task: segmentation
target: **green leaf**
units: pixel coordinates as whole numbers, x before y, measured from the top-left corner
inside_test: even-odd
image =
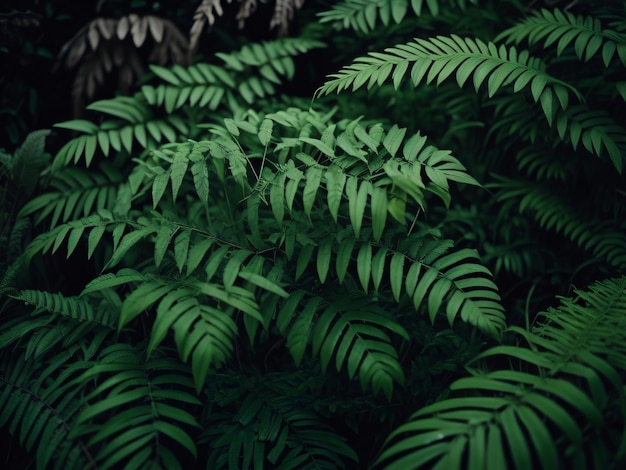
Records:
[[[386,223],[388,204],[387,193],[384,188],[373,188],[371,195],[371,210],[373,234],[375,240],[379,241],[382,236]]]
[[[331,165],[325,173],[324,175],[326,180],[327,188],[327,199],[330,212],[335,222],[337,222],[338,214],[343,192],[347,177],[339,167],[335,165]]]
[[[160,281],[150,281],[142,284],[130,294],[127,296],[122,305],[119,322],[118,331],[120,331],[123,327],[156,302],[164,295],[173,289],[173,286],[164,284]]]
[[[325,283],[329,269],[331,261],[331,253],[333,241],[332,238],[328,237],[321,241],[318,247],[317,262],[317,271],[319,279],[321,283]]]
[[[238,272],[238,276],[267,291],[275,294],[286,299],[289,295],[284,289],[277,284],[271,281],[267,278],[259,274],[247,271],[242,270]]]
[[[395,157],[398,150],[403,140],[406,133],[406,128],[400,128],[395,124],[387,133],[382,143],[392,157]]]
[[[370,244],[365,244],[360,247],[359,252],[357,258],[357,270],[359,279],[362,287],[365,292],[369,291],[368,290],[369,280],[371,275],[372,263],[372,248]]]

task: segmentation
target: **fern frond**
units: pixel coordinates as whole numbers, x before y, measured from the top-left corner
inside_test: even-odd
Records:
[[[518,152],[515,157],[519,170],[524,171],[535,180],[554,180],[565,181],[572,173],[574,169],[574,163],[570,161],[564,161],[565,159],[558,154],[555,149],[547,145],[535,145],[525,147]]]
[[[437,0],[385,0],[344,0],[338,4],[332,5],[332,9],[318,13],[321,23],[331,23],[335,29],[351,29],[358,32],[368,33],[374,30],[378,22],[387,27],[392,21],[397,24],[405,19],[409,10],[418,17],[423,14],[424,4],[428,6],[429,13],[434,16],[438,15],[442,2]],[[477,4],[479,0],[449,0],[449,6],[443,6],[443,8],[458,8],[465,11],[468,3]]]
[[[336,469],[351,468],[359,458],[342,436],[332,430],[300,395],[298,388],[303,385],[303,378],[294,374],[283,374],[279,376],[271,375],[258,379],[239,379],[236,384],[237,389],[228,391],[229,401],[236,400],[234,412],[215,413],[215,418],[210,419],[201,439],[207,441],[211,448],[208,463],[212,468],[219,469],[248,468],[258,470],[269,468],[299,469],[304,468]],[[223,400],[222,406],[226,408],[230,403]],[[290,375],[295,375],[297,380],[292,385],[293,379]]]
[[[59,222],[64,223],[70,220],[90,215],[94,211],[114,208],[119,186],[122,181],[122,174],[114,167],[105,163],[99,166],[100,172],[91,171],[75,167],[66,168],[55,174],[50,183],[53,191],[45,193],[30,200],[20,211],[20,216],[24,217],[36,213],[34,224],[38,224],[50,216],[50,229],[56,227]]]
[[[84,159],[85,165],[90,165],[98,149],[107,157],[112,151],[132,153],[136,141],[141,149],[150,149],[155,148],[157,144],[165,142],[175,142],[178,132],[189,135],[189,129],[183,120],[175,115],[170,115],[162,119],[155,119],[140,94],[134,97],[118,97],[113,99],[94,102],[87,108],[103,113],[111,115],[119,119],[111,121],[105,121],[99,126],[89,121],[78,119],[55,124],[56,127],[77,131],[83,133],[65,144],[54,157],[52,168],[56,170]]]
[[[223,53],[215,54],[225,63],[225,67],[202,63],[185,68],[178,66],[167,68],[151,65],[152,72],[168,84],[155,87],[148,85],[142,86],[142,92],[149,105],[164,106],[167,113],[184,106],[205,107],[215,111],[222,103],[230,103],[238,101],[241,96],[247,104],[252,104],[255,100],[275,93],[274,84],[281,84],[283,79],[291,80],[295,72],[293,57],[315,48],[324,47],[323,43],[302,38],[286,38],[278,40],[255,43],[244,46],[241,50],[227,54]]]
[[[428,39],[416,39],[412,42],[386,49],[384,53],[371,53],[366,57],[357,58],[354,63],[341,69],[338,73],[329,75],[330,79],[318,90],[322,95],[350,88],[354,91],[366,84],[368,89],[391,78],[396,89],[410,70],[410,78],[413,85],[417,86],[422,82],[440,84],[454,73],[457,83],[461,87],[471,78],[476,92],[486,81],[488,96],[491,97],[503,87],[512,85],[514,93],[528,88],[535,102],[539,102],[549,122],[552,122],[553,115],[557,107],[567,108],[570,92],[582,102],[582,95],[575,88],[545,72],[545,65],[539,58],[533,57],[525,50],[519,51],[514,47],[507,48],[490,42],[486,43],[478,39],[462,38],[455,35],[448,37],[440,36]]]
[[[519,469],[599,466],[605,468],[612,466],[611,458],[620,438],[612,442],[602,434],[623,433],[624,415],[617,417],[618,423],[614,423],[614,405],[623,392],[623,373],[626,367],[624,345],[623,311],[626,306],[626,277],[596,283],[586,291],[576,291],[577,297],[562,300],[562,305],[543,314],[546,323],[539,323],[529,332],[519,328],[514,328],[529,344],[529,348],[514,346],[497,346],[479,355],[477,359],[496,358],[509,364],[508,368],[485,373],[475,369],[470,370],[473,376],[456,381],[451,388],[467,395],[447,399],[426,407],[414,414],[409,421],[391,434],[377,462],[388,468],[420,468],[434,465],[452,469],[514,466]],[[528,373],[521,370],[510,370],[511,367],[539,369],[537,373]]]
[[[145,62],[156,63],[163,65],[170,63],[183,63],[187,61],[188,47],[187,40],[172,21],[152,15],[140,16],[133,13],[118,19],[97,17],[79,30],[62,48],[58,57],[59,63],[64,63],[67,69],[78,68],[73,85],[74,109],[76,114],[82,111],[84,99],[91,101],[96,91],[113,72],[117,72],[118,86],[122,91],[128,91],[134,80],[145,73]],[[152,47],[146,55],[137,50],[147,44]]]
[[[197,448],[189,432],[199,426],[190,406],[201,404],[194,394],[189,372],[176,361],[162,354],[148,361],[141,361],[141,352],[126,344],[115,344],[103,350],[95,364],[74,380],[79,383],[95,382],[95,387],[85,398],[87,404],[76,418],[69,438],[86,440],[91,449],[96,450],[94,458],[98,468],[106,469],[117,468],[121,465],[137,468],[145,468],[149,466],[166,466],[170,468],[181,468],[179,446],[187,453],[197,457]]]
[[[348,215],[356,235],[360,233],[369,199],[372,225],[375,239],[380,239],[386,224],[388,214],[401,223],[405,223],[412,203],[423,209],[426,204],[426,193],[436,194],[447,206],[450,201],[450,183],[457,182],[474,185],[479,185],[467,172],[464,166],[448,152],[426,144],[427,138],[418,133],[406,138],[407,129],[394,126],[385,131],[381,124],[374,124],[367,128],[359,124],[360,119],[340,125],[326,124],[319,131],[320,137],[283,138],[282,142],[273,147],[274,152],[289,152],[290,158],[274,170],[266,169],[257,185],[263,201],[265,188],[269,185],[269,203],[278,222],[284,222],[285,207],[293,217],[294,202],[301,198],[305,216],[310,217],[313,207],[319,203],[325,206],[336,223],[345,202],[348,202]],[[283,125],[291,125],[281,116],[269,115],[265,118]],[[250,127],[247,132],[258,134],[258,123]],[[239,135],[239,130],[230,128],[232,137]]]
[[[320,280],[324,282],[334,257],[337,278],[342,282],[348,266],[356,261],[354,268],[359,282],[366,293],[371,279],[376,289],[385,281],[384,288],[390,288],[396,303],[406,296],[418,312],[424,305],[433,323],[445,304],[445,313],[451,325],[459,318],[492,336],[499,337],[505,326],[504,311],[500,304],[496,286],[489,277],[490,273],[479,261],[474,251],[467,249],[450,252],[452,244],[449,240],[434,240],[422,235],[408,237],[406,243],[396,250],[385,247],[377,248],[372,244],[357,245],[348,238],[337,244],[332,239],[327,247],[323,242],[318,248],[316,263]]]
[[[46,310],[52,313],[83,322],[87,322],[96,323],[110,329],[114,329],[117,325],[117,315],[112,306],[105,303],[97,304],[95,298],[82,298],[74,296],[67,297],[60,293],[53,293],[44,291],[28,290],[20,290],[18,294],[13,296],[15,299],[20,300],[39,309]]]
[[[31,360],[38,359],[56,348],[66,350],[80,344],[80,340],[87,337],[92,338],[92,346],[98,345],[109,335],[113,332],[117,324],[117,306],[113,304],[106,298],[97,299],[93,297],[88,300],[56,293],[24,289],[11,292],[8,296],[35,308],[29,317],[23,314],[7,318],[0,336],[0,349],[16,344],[22,344],[25,351],[26,359]]]
[[[256,288],[271,292],[280,289],[269,281],[245,269],[238,272],[239,276],[245,281],[242,286],[231,284],[223,285],[195,280],[176,282],[172,280],[150,275],[145,275],[129,269],[124,269],[115,274],[105,274],[95,279],[85,287],[82,296],[96,291],[131,283],[137,287],[125,298],[121,306],[118,329],[120,330],[144,312],[155,306],[156,311],[147,351],[150,355],[172,329],[179,354],[183,361],[191,361],[194,381],[198,390],[202,389],[210,367],[218,367],[228,360],[233,350],[234,339],[238,333],[238,327],[233,319],[238,311],[251,318],[249,320],[263,325],[264,320],[256,299]],[[229,276],[228,263],[223,273]],[[210,258],[206,266],[211,264]]]
[[[219,16],[223,16],[223,9],[221,5],[221,0],[202,0],[201,4],[196,9],[193,16],[193,23],[189,33],[189,48],[192,52],[196,50],[206,22],[211,28],[216,20],[215,15]]]
[[[38,130],[28,134],[22,144],[14,153],[10,161],[10,168],[12,182],[17,191],[24,196],[29,196],[35,188],[39,180],[40,175],[49,158],[44,151],[46,137],[50,134],[50,130]]]
[[[622,64],[626,66],[626,36],[621,32],[603,28],[599,19],[588,16],[577,16],[569,12],[556,8],[549,10],[533,11],[531,15],[498,35],[496,42],[503,40],[509,43],[513,42],[517,45],[526,40],[531,46],[543,41],[543,47],[547,48],[556,44],[556,51],[559,56],[573,43],[575,53],[579,60],[588,61],[600,52],[605,67],[609,67],[616,52]]]
[[[588,152],[600,157],[607,154],[616,170],[621,174],[626,160],[626,129],[613,120],[606,111],[598,110],[593,111],[582,105],[576,105],[557,113],[556,122],[556,128],[561,139],[570,141],[575,150],[580,142]]]
[[[83,384],[71,381],[78,375],[91,366],[89,360],[76,360],[74,346],[43,362],[39,360],[26,359],[24,354],[1,354],[0,360],[0,426],[8,426],[9,430],[17,436],[20,443],[26,451],[33,452],[37,468],[61,469],[82,467],[91,468],[95,466],[94,455],[83,440],[68,439],[73,420],[82,403]]]
[[[399,363],[397,351],[393,346],[388,332],[396,334],[408,340],[408,334],[402,327],[384,313],[382,309],[357,298],[348,299],[344,302],[336,302],[330,305],[320,297],[300,290],[292,293],[279,307],[276,319],[278,330],[287,337],[287,345],[297,365],[301,362],[308,343],[311,344],[312,354],[320,357],[322,371],[325,371],[334,357],[337,371],[341,371],[345,367],[350,380],[358,375],[363,390],[372,390],[376,394],[383,392],[390,401],[395,383],[403,384],[404,374]]]
[[[498,199],[511,207],[517,205],[519,212],[532,211],[532,215],[541,227],[547,230],[554,230],[561,233],[581,247],[592,252],[595,256],[603,258],[612,266],[621,269],[626,265],[626,242],[622,233],[617,230],[605,227],[598,221],[591,221],[583,218],[574,211],[571,204],[544,186],[534,184],[524,181],[498,177],[499,182],[489,186],[500,189],[497,196]]]
[[[26,258],[30,260],[35,254],[55,253],[66,240],[67,246],[67,258],[72,254],[82,239],[84,234],[89,233],[88,240],[88,257],[90,258],[98,245],[107,229],[111,229],[116,252],[116,262],[135,244],[142,238],[136,235],[127,239],[126,244],[119,248],[120,240],[127,226],[126,219],[116,218],[109,210],[103,209],[91,215],[62,224],[58,225],[50,231],[38,235],[27,247],[25,251]],[[141,234],[147,236],[150,228],[146,228]]]

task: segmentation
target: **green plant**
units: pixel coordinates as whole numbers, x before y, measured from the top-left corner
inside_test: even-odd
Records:
[[[23,251],[26,240],[26,234],[30,228],[30,221],[25,217],[20,217],[19,213],[22,207],[33,195],[36,189],[40,175],[49,163],[49,155],[44,152],[45,138],[49,134],[49,130],[40,130],[29,133],[20,147],[12,155],[0,149],[0,250],[2,254],[0,261],[0,292],[8,285],[13,282],[12,276],[17,268],[15,264]]]
[[[479,97],[485,111],[474,114],[486,129],[483,147],[468,148],[469,168],[488,168],[495,198],[485,203],[493,209],[482,217],[474,211],[455,210],[442,217],[441,230],[457,234],[471,227],[474,236],[464,238],[463,243],[481,243],[497,273],[508,272],[518,278],[511,290],[529,284],[528,295],[512,305],[525,313],[525,324],[530,326],[533,301],[545,303],[544,280],[554,289],[567,289],[576,274],[587,280],[623,273],[626,261],[626,241],[624,237],[623,172],[626,131],[620,124],[614,100],[622,102],[620,77],[625,65],[624,11],[602,12],[602,19],[557,10],[536,12],[499,34],[494,43],[453,35],[414,40],[355,60],[330,78],[320,90],[321,94],[365,87],[373,91],[389,80],[398,91],[408,76],[413,87],[443,85],[454,80],[462,94],[472,89]],[[613,352],[622,339],[606,333],[619,327],[624,291],[623,278],[617,277],[595,286],[590,293],[577,292],[585,305],[566,300],[562,308],[549,311],[544,317],[554,324],[528,330],[514,325],[507,330],[520,334],[529,344],[528,349],[517,346],[500,345],[476,357],[497,360],[495,368],[470,368],[474,377],[461,379],[450,387],[466,393],[421,409],[410,421],[393,432],[377,462],[388,468],[533,468],[537,467],[608,468],[623,461],[622,361]],[[545,246],[529,238],[539,230],[551,232]],[[541,42],[548,52],[518,49],[524,41],[531,47]],[[532,262],[542,257],[541,251],[551,254],[550,265]],[[506,240],[505,250],[499,249],[489,232]],[[494,224],[490,230],[475,228],[483,224]],[[584,71],[571,74],[584,61]]]
[[[90,104],[96,118],[60,122],[57,127],[75,132],[46,168],[47,188],[21,207],[20,217],[33,217],[36,233],[22,255],[31,265],[80,266],[73,285],[55,289],[13,282],[7,286],[0,338],[0,420],[26,449],[36,452],[39,466],[112,468],[153,466],[223,468],[499,468],[618,467],[623,458],[623,384],[621,316],[624,304],[624,132],[619,120],[620,78],[624,65],[623,11],[581,3],[581,17],[557,10],[526,13],[516,2],[382,2],[359,13],[360,0],[345,0],[320,17],[335,24],[347,53],[363,53],[355,37],[401,38],[398,46],[363,57],[329,77],[314,102],[282,94],[284,81],[297,81],[296,56],[324,46],[314,24],[302,36],[244,45],[239,51],[215,55],[222,62],[152,68],[136,94]],[[562,306],[547,309],[560,293]],[[572,283],[592,287],[571,292]],[[454,35],[455,26],[472,37]]]
[[[389,436],[387,444],[378,460],[388,468],[415,468],[428,465],[450,468],[619,468],[624,462],[626,448],[624,442],[624,310],[626,306],[626,278],[620,277],[592,284],[586,291],[576,290],[574,298],[561,298],[561,305],[539,315],[536,323],[529,331],[524,328],[509,328],[521,344],[496,346],[478,355],[468,369],[471,375],[455,382],[450,386],[457,396],[443,400],[421,409]]]

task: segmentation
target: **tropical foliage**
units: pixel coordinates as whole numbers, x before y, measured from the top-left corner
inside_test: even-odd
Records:
[[[0,423],[39,468],[518,468],[619,468],[626,454],[624,398],[626,282],[626,187],[623,178],[626,136],[621,117],[626,98],[626,6],[621,2],[538,5],[529,10],[518,2],[343,0],[320,12],[298,0],[269,4],[270,30],[289,37],[226,40],[235,46],[205,56],[200,45],[206,25],[224,37],[229,29],[217,17],[232,14],[245,33],[257,3],[206,1],[189,7],[190,39],[165,39],[177,27],[145,12],[124,12],[115,20],[94,19],[67,44],[60,57],[77,67],[76,83],[98,84],[114,47],[131,54],[137,65],[124,75],[129,87],[141,70],[141,49],[147,44],[167,55],[173,46],[182,59],[154,61],[130,94],[95,100],[81,114],[54,124],[59,143],[44,153],[45,130],[31,133],[17,151],[0,153],[3,258],[0,262]],[[327,64],[333,53],[349,65]],[[83,87],[73,96],[95,97]]]

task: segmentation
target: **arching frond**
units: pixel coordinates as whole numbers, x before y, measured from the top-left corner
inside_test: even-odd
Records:
[[[8,425],[26,451],[33,452],[37,468],[47,468],[58,469],[83,467],[88,468],[95,468],[94,455],[83,439],[68,439],[73,420],[82,403],[83,383],[73,381],[77,376],[92,365],[85,355],[75,358],[76,345],[46,360],[25,359],[25,353],[4,354],[0,356],[0,423],[3,427]]]
[[[546,323],[539,323],[529,332],[519,328],[514,329],[529,343],[529,348],[517,346],[497,346],[479,355],[477,359],[499,359],[495,364],[508,363],[510,367],[485,373],[471,368],[472,377],[460,379],[452,385],[452,389],[463,394],[425,407],[413,415],[410,420],[392,433],[377,462],[388,468],[468,468],[473,469],[514,467],[518,469],[580,467],[611,467],[614,453],[623,436],[623,411],[618,423],[614,422],[614,406],[621,399],[625,364],[623,312],[626,307],[626,277],[596,283],[586,291],[577,291],[575,298],[562,299],[562,305],[543,314]],[[618,434],[615,440],[605,438],[612,433]],[[538,373],[525,372],[526,367]]]
[[[572,86],[548,74],[541,59],[531,56],[527,50],[518,51],[514,46],[508,48],[491,43],[485,43],[479,39],[461,38],[455,35],[426,39],[416,39],[412,42],[386,49],[384,53],[371,53],[366,57],[357,58],[352,65],[344,67],[321,87],[320,93],[325,94],[350,88],[355,90],[367,84],[368,89],[389,79],[398,87],[410,70],[410,78],[413,85],[418,86],[422,81],[439,84],[454,74],[458,85],[462,87],[471,77],[476,92],[486,82],[488,95],[491,97],[503,87],[512,85],[514,93],[528,88],[535,102],[539,102],[550,123],[557,107],[567,108],[570,92],[582,101],[582,95]]]
[[[336,469],[349,468],[358,461],[358,457],[342,436],[333,431],[309,405],[304,403],[298,392],[298,386],[303,386],[303,378],[295,373],[290,378],[286,373],[280,376],[269,376],[258,379],[247,379],[238,378],[235,390],[229,390],[230,400],[235,400],[236,407],[232,412],[216,414],[209,422],[201,440],[209,442],[211,448],[208,463],[212,468],[221,469],[247,468],[258,470],[269,468],[299,469],[304,468]],[[230,402],[223,402],[224,409]]]
[[[598,110],[593,111],[582,105],[574,105],[565,110],[557,112],[556,127],[560,138],[569,142],[575,150],[581,143],[584,148],[591,153],[598,156],[608,156],[615,169],[621,174],[626,160],[626,129],[615,121],[606,111]]]
[[[210,367],[219,367],[229,359],[233,349],[234,340],[239,331],[234,319],[237,312],[250,317],[252,321],[263,324],[264,320],[256,300],[255,289],[259,289],[284,295],[280,288],[267,279],[249,270],[239,270],[239,277],[248,282],[241,285],[212,283],[195,280],[174,282],[170,279],[149,275],[145,275],[129,269],[124,269],[115,274],[106,274],[95,279],[86,286],[82,295],[108,288],[128,284],[136,284],[136,288],[123,300],[120,311],[118,330],[122,329],[145,311],[156,310],[156,315],[152,324],[152,331],[146,353],[151,354],[172,330],[181,360],[191,362],[194,381],[198,390],[202,389]],[[228,265],[224,272],[225,277],[229,275]],[[213,262],[209,258],[207,266]]]
[[[141,352],[126,344],[117,344],[103,350],[96,363],[74,380],[80,383],[94,383],[94,388],[85,398],[86,404],[77,416],[69,437],[86,441],[94,453],[93,458],[98,468],[106,469],[117,468],[121,465],[137,468],[145,468],[149,466],[166,466],[170,468],[182,468],[180,460],[183,452],[197,457],[197,448],[190,434],[199,424],[193,413],[194,405],[201,404],[193,393],[193,386],[188,369],[165,355],[159,355],[148,361],[141,360]]]
[[[350,298],[343,302],[326,303],[321,297],[301,291],[296,291],[280,305],[276,319],[278,328],[287,338],[287,345],[296,363],[300,363],[307,348],[307,344],[311,344],[312,354],[320,357],[322,371],[326,370],[333,358],[336,369],[340,371],[345,368],[351,380],[357,375],[364,391],[370,389],[377,394],[382,391],[391,400],[394,383],[403,384],[405,375],[400,365],[396,349],[392,344],[389,332],[408,340],[408,333],[381,309],[357,298]]]
[[[601,21],[595,17],[577,15],[556,8],[549,10],[533,11],[531,15],[499,34],[495,41],[505,40],[507,42],[513,42],[517,45],[526,40],[531,46],[543,41],[544,48],[556,45],[557,55],[561,55],[573,42],[575,54],[581,60],[588,61],[600,52],[605,66],[609,66],[616,53],[623,65],[626,65],[626,36],[621,32],[602,27]]]
[[[384,26],[388,26],[392,21],[397,24],[404,20],[409,11],[417,16],[421,16],[426,10],[425,6],[429,7],[428,12],[434,16],[438,14],[441,8],[458,8],[464,11],[468,4],[478,4],[478,0],[449,0],[446,5],[442,5],[443,1],[435,0],[376,0],[372,1],[366,0],[344,0],[332,6],[330,10],[324,11],[318,14],[321,23],[331,23],[335,28],[352,29],[359,32],[367,33],[375,29],[380,21]]]
[[[24,252],[28,260],[37,254],[54,253],[66,242],[67,246],[67,257],[71,256],[84,236],[88,234],[88,258],[90,258],[107,230],[112,232],[115,251],[111,263],[116,265],[121,258],[130,248],[156,229],[148,226],[133,231],[134,235],[125,237],[126,241],[120,246],[121,240],[127,227],[127,219],[115,217],[113,213],[106,209],[102,209],[91,215],[67,222],[37,236],[28,246]]]
[[[135,142],[143,149],[155,148],[157,144],[176,141],[178,132],[188,134],[189,130],[184,121],[175,115],[170,115],[162,119],[154,119],[152,112],[139,94],[134,97],[118,97],[113,99],[97,101],[88,106],[89,109],[114,116],[117,120],[105,121],[98,126],[90,121],[77,119],[56,124],[55,126],[83,133],[72,139],[61,148],[54,158],[53,169],[58,170],[65,166],[84,160],[86,166],[90,165],[98,149],[106,156],[113,152],[125,151],[131,154]]]
[[[247,45],[237,52],[215,54],[225,63],[224,67],[211,64],[201,63],[185,68],[178,66],[167,68],[156,66],[151,67],[152,72],[166,83],[156,87],[144,84],[142,92],[149,105],[164,106],[167,113],[184,106],[205,107],[215,111],[222,103],[237,102],[240,96],[246,103],[251,104],[257,99],[275,94],[274,85],[281,84],[284,79],[291,80],[295,72],[294,56],[305,53],[314,48],[324,47],[323,43],[302,38],[285,38],[277,40]]]
[[[493,183],[491,187],[500,189],[497,196],[498,200],[503,201],[510,207],[518,206],[519,212],[532,211],[532,215],[542,228],[559,232],[583,248],[590,251],[596,256],[604,259],[612,266],[622,269],[626,266],[626,242],[621,231],[608,227],[603,227],[599,221],[590,221],[577,214],[568,202],[547,188],[541,185],[530,184],[526,181],[500,178],[498,183]]]
[[[71,296],[72,297],[65,296],[59,293],[52,293],[43,291],[29,290],[21,290],[18,294],[13,297],[35,307],[36,309],[43,310],[82,322],[87,322],[96,323],[110,329],[114,329],[117,325],[117,313],[114,307],[105,301],[97,302],[95,298],[82,298]]]
[[[114,208],[119,186],[123,180],[120,172],[114,167],[105,163],[99,166],[98,172],[74,167],[66,168],[55,174],[50,183],[50,187],[53,191],[42,194],[32,199],[21,208],[20,216],[27,216],[36,213],[35,224],[39,224],[45,219],[50,216],[50,228],[56,227],[59,222],[63,223],[89,215],[94,211]]]

